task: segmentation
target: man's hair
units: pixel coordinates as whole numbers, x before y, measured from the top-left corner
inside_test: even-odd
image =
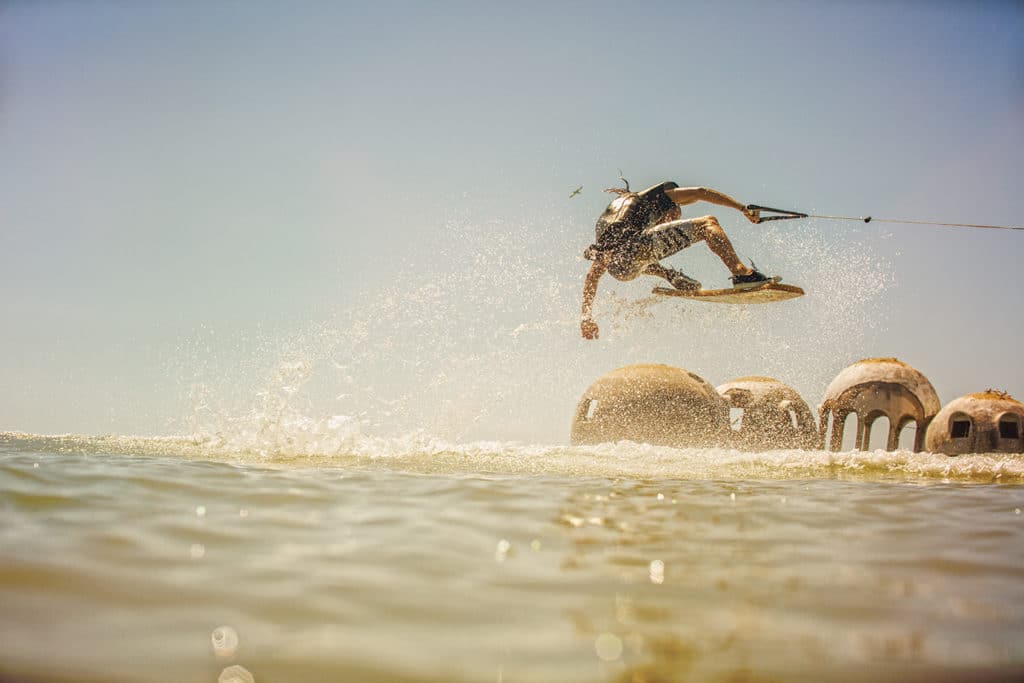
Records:
[[[628,180],[623,177],[620,170],[619,178],[625,184],[625,188],[608,188],[604,189],[604,192],[617,194],[621,197],[630,196],[638,196],[638,194],[630,189]]]

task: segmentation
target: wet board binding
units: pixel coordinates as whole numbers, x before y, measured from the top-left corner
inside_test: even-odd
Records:
[[[803,296],[805,292],[801,287],[773,282],[769,282],[763,285],[747,289],[736,289],[732,288],[711,290],[693,290],[689,291],[663,287],[653,288],[652,293],[658,295],[680,297],[704,302],[735,304],[750,304],[771,303]]]

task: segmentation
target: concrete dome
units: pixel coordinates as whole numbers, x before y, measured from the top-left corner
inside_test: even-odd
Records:
[[[725,398],[732,408],[742,410],[739,426],[733,425],[739,447],[759,450],[775,448],[812,448],[818,443],[819,437],[814,417],[808,405],[796,391],[778,380],[768,377],[753,376],[738,378],[718,387],[717,392]]]
[[[728,438],[728,405],[710,384],[700,377],[683,369],[662,365],[642,364],[628,366],[614,370],[597,379],[584,393],[578,405],[571,432],[571,440],[573,444],[594,443],[626,440],[678,447],[722,445]]]
[[[942,407],[935,391],[928,379],[916,369],[895,358],[872,358],[859,361],[841,371],[826,389],[822,407],[838,401],[841,397],[852,389],[875,382],[897,384],[906,388],[920,400],[925,413],[934,416]]]
[[[992,390],[965,395],[950,402],[934,418],[928,428],[926,446],[928,451],[950,455],[997,452],[1024,453],[1024,405],[1004,392]]]
[[[858,419],[855,448],[868,449],[871,425],[880,417],[886,417],[890,425],[886,446],[887,450],[895,450],[900,432],[908,423],[915,422],[917,427],[914,450],[922,450],[926,428],[941,406],[935,390],[924,375],[912,367],[894,358],[873,358],[861,360],[841,371],[828,387],[822,404],[819,409],[821,439],[827,439],[831,431],[830,448],[837,450],[841,443],[847,415],[855,413]],[[830,414],[833,418],[831,430],[827,426]]]

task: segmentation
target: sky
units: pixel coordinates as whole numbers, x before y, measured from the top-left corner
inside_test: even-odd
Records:
[[[1024,9],[1020,2],[235,2],[5,1],[0,8],[0,429],[36,433],[163,434],[240,429],[258,419],[357,420],[366,434],[420,430],[449,439],[566,441],[575,401],[594,378],[624,364],[654,362],[685,367],[717,385],[742,375],[770,374],[798,389],[813,408],[840,369],[864,357],[896,356],[930,378],[942,402],[993,386],[1024,397],[1019,275],[1024,245],[1022,232],[817,220],[751,225],[725,208],[694,209],[717,214],[741,255],[809,292],[801,300],[753,309],[652,300],[648,282],[602,282],[595,308],[602,339],[588,343],[578,337],[579,296],[587,264],[580,256],[621,172],[636,188],[667,180],[716,188],[742,201],[818,213],[1021,226],[1024,213],[1020,151],[1024,146]],[[727,274],[701,244],[668,260],[710,285],[725,286]]]

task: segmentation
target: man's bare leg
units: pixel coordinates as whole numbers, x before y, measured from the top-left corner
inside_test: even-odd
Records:
[[[754,270],[741,262],[726,234],[715,217],[709,215],[696,220],[699,226],[696,236],[706,242],[711,251],[721,259],[723,263],[731,272],[734,276],[751,274]]]

